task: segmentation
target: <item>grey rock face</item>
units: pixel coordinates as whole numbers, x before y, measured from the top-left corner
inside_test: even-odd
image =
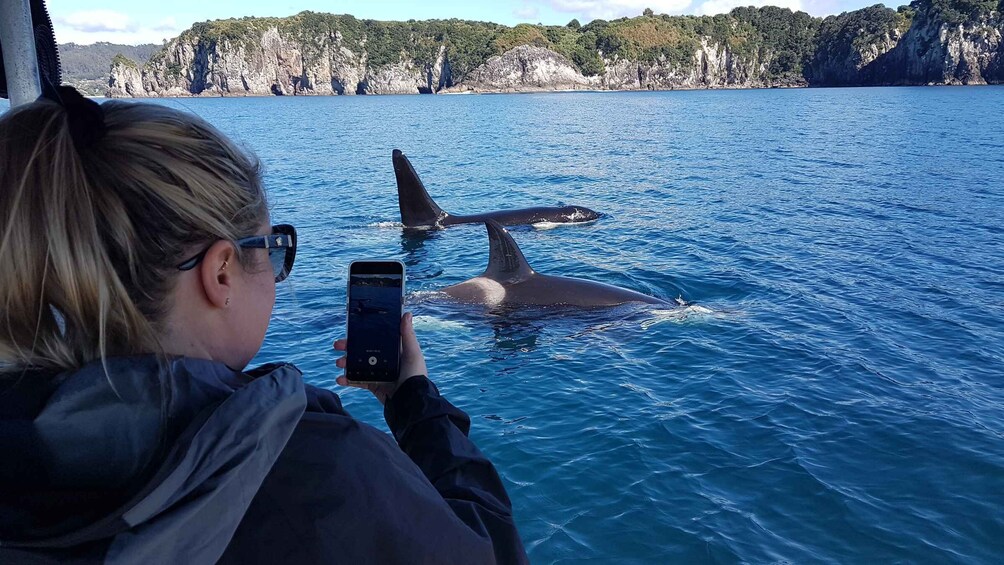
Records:
[[[896,29],[882,35],[876,42],[866,44],[859,48],[847,45],[846,50],[818,52],[810,64],[810,80],[812,84],[820,86],[861,85],[864,76],[873,71],[865,69],[876,60],[896,47],[902,37]]]
[[[401,62],[369,71],[358,89],[359,94],[414,94],[419,92],[424,88],[428,88],[429,79],[423,69],[417,67],[409,61],[401,61]]]
[[[682,64],[674,64],[663,57],[651,63],[641,63],[624,60],[605,60],[606,71],[601,77],[599,83],[603,88],[614,90],[638,89],[653,90],[715,88],[753,88],[791,85],[771,82],[767,77],[767,64],[737,56],[727,47],[704,38],[690,60]],[[804,81],[794,86],[805,86]]]
[[[942,77],[941,82],[945,84],[976,84],[999,83],[1004,81],[1004,73],[1002,67],[1004,60],[1004,43],[1001,38],[1004,33],[1004,22],[998,13],[997,18],[983,20],[955,27],[940,26],[938,30],[938,38],[944,47],[944,58],[941,65]]]
[[[1004,82],[1004,22],[999,15],[952,26],[921,13],[905,33],[893,29],[869,42],[864,42],[839,52],[818,52],[811,65],[811,84],[825,86],[880,85],[953,85],[999,83]]]
[[[707,88],[742,88],[778,86],[764,78],[767,73],[767,64],[735,56],[729,49],[705,39],[690,60],[681,64],[670,61],[663,57],[651,62],[639,62],[616,58],[604,60],[605,70],[600,76],[585,77],[564,57],[546,48],[527,45],[519,46],[499,56],[491,58],[483,65],[473,71],[456,91],[519,91],[585,89],[626,90],[657,90]]]
[[[108,96],[233,96],[398,94],[438,91],[453,83],[444,46],[440,46],[437,59],[419,65],[409,59],[375,68],[368,64],[366,52],[355,52],[347,47],[340,33],[308,40],[286,37],[274,25],[250,40],[201,41],[198,36],[184,35],[167,44],[163,57],[153,59],[142,69],[112,68]]]

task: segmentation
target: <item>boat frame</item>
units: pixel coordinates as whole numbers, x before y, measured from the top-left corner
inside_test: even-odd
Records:
[[[41,95],[41,85],[31,13],[30,0],[0,0],[0,43],[3,47],[3,59],[11,108],[33,102]]]

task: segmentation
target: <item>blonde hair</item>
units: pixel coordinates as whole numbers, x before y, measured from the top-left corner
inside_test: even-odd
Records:
[[[195,116],[159,105],[113,101],[102,104],[107,133],[91,143],[76,146],[70,133],[66,108],[46,100],[14,109],[0,119],[0,347],[0,369],[30,367],[69,370],[108,356],[159,353],[158,338],[179,265],[193,249],[220,239],[233,240],[255,233],[268,216],[258,160],[243,152],[210,125]]]

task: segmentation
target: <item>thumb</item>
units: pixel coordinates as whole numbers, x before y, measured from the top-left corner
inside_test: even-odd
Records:
[[[402,349],[401,368],[400,377],[406,379],[416,375],[428,375],[428,371],[426,365],[423,354],[413,327],[413,316],[410,312],[402,316],[401,329],[401,339]]]
[[[401,328],[402,348],[405,355],[414,355],[421,352],[421,348],[414,330],[412,313],[408,312],[403,316],[401,324]]]

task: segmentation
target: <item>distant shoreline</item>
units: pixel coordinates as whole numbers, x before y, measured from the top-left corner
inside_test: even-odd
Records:
[[[290,98],[364,98],[403,97],[468,96],[486,96],[509,95],[593,93],[656,93],[712,91],[759,91],[782,90],[821,90],[854,89],[909,88],[959,88],[1004,87],[1004,84],[991,83],[989,84],[930,84],[827,86],[800,85],[796,86],[744,87],[712,87],[696,88],[684,87],[668,89],[519,89],[493,90],[462,90],[458,91],[446,90],[433,94],[416,93],[412,94],[366,94],[346,95],[312,94],[273,95],[251,94],[204,94],[132,97],[87,95],[88,98],[115,100],[133,100],[140,101],[147,99],[168,100],[172,99],[249,98],[273,98],[277,99]]]

